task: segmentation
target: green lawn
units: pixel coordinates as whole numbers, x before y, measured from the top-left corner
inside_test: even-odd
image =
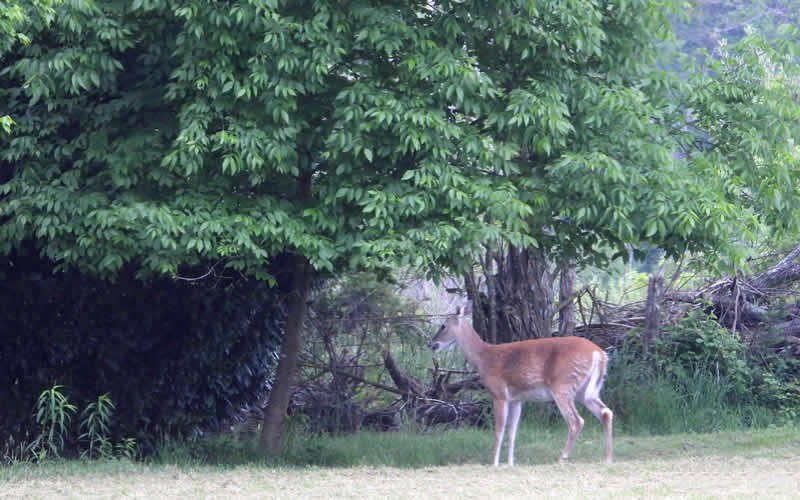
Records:
[[[242,450],[227,457],[226,464],[193,463],[174,454],[175,463],[135,463],[124,461],[81,462],[73,461],[13,465],[0,468],[0,498],[164,497],[221,497],[326,498],[331,497],[368,498],[461,497],[472,498],[540,496],[556,497],[664,496],[697,497],[800,497],[800,427],[696,435],[642,436],[619,436],[616,441],[617,462],[610,466],[603,464],[600,435],[589,432],[577,443],[573,463],[563,466],[554,464],[562,438],[560,433],[522,429],[518,438],[517,467],[488,467],[491,438],[489,431],[463,430],[425,434],[400,433],[390,434],[361,433],[354,436],[295,441],[287,458],[277,465],[247,458]],[[295,465],[316,461],[322,465]]]

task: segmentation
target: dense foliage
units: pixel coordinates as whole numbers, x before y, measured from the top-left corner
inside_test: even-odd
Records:
[[[383,259],[397,255],[416,264],[442,259],[466,262],[471,242],[481,237],[485,222],[473,217],[491,207],[510,238],[529,209],[514,201],[516,189],[507,179],[483,175],[477,168],[462,170],[449,161],[462,150],[483,164],[504,164],[515,151],[486,142],[468,122],[451,118],[448,108],[459,97],[492,92],[466,52],[456,47],[431,19],[416,18],[427,9],[411,2],[407,6],[355,4],[347,12],[319,1],[312,5],[251,2],[71,2],[62,6],[51,28],[34,33],[34,43],[7,52],[0,93],[18,123],[10,136],[0,139],[4,175],[0,203],[0,251],[6,252],[29,239],[52,260],[110,276],[131,261],[144,273],[174,273],[179,267],[210,259],[266,279],[263,262],[289,248],[308,256],[317,269],[329,269],[338,261],[368,265],[367,257]],[[408,171],[420,167],[413,182]]]
[[[266,377],[274,367],[274,352],[279,341],[281,316],[276,299],[277,290],[250,282],[189,283],[160,279],[145,283],[135,280],[130,272],[122,273],[114,283],[71,272],[52,274],[50,264],[43,259],[19,258],[4,260],[0,272],[0,329],[3,333],[0,345],[0,379],[7,381],[0,393],[2,449],[9,438],[18,442],[32,439],[35,434],[34,403],[41,392],[57,383],[71,403],[82,409],[106,393],[116,406],[111,424],[114,438],[133,437],[146,447],[161,436],[190,434],[200,429],[212,429],[260,394]]]
[[[646,240],[675,255],[685,250],[714,249],[724,256],[733,232],[724,223],[737,207],[720,201],[719,184],[702,181],[725,176],[673,157],[677,147],[669,133],[675,104],[667,100],[675,79],[655,67],[659,37],[669,36],[668,9],[652,2],[501,2],[489,8],[479,2],[352,3],[344,10],[329,2],[107,2],[75,1],[60,6],[52,25],[30,24],[31,45],[16,44],[5,52],[0,94],[18,125],[1,140],[0,250],[6,253],[28,239],[53,261],[111,276],[130,261],[144,274],[176,272],[180,267],[211,259],[265,279],[264,261],[288,249],[306,255],[317,269],[331,269],[340,262],[363,266],[389,261],[434,268],[441,264],[467,266],[477,242],[500,237],[572,257],[605,258],[600,246],[618,248]],[[779,126],[793,118],[780,115]]]
[[[689,82],[685,107],[689,117],[682,146],[694,168],[704,178],[709,190],[706,201],[728,207],[725,223],[738,241],[755,241],[760,238],[800,234],[800,191],[795,181],[800,177],[800,98],[800,68],[797,41],[800,37],[794,28],[785,28],[782,39],[771,45],[763,35],[751,32],[736,44],[720,46],[715,57],[707,59],[704,70],[693,72]],[[706,221],[699,219],[694,222],[705,225]]]
[[[30,38],[25,31],[33,25],[46,25],[51,21],[55,13],[54,6],[61,0],[0,0],[0,55],[16,43],[30,44]]]
[[[31,22],[47,25],[52,19],[55,12],[52,6],[59,0],[0,0],[0,57],[10,48],[18,43],[29,44],[31,39],[21,30],[29,26]],[[0,131],[9,133],[14,122],[13,118],[8,115],[0,115]],[[0,112],[5,113],[4,109],[0,108]]]
[[[778,424],[795,423],[800,416],[800,362],[793,349],[777,349],[775,340],[780,336],[756,336],[747,345],[701,311],[693,311],[671,324],[665,326],[650,355],[643,355],[639,338],[632,334],[629,342],[612,351],[612,362],[604,392],[610,405],[627,430],[652,433],[689,432],[713,432],[728,428],[759,427]]]

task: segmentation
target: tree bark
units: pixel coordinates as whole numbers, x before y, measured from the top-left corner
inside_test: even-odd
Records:
[[[271,389],[268,402],[265,410],[264,423],[260,438],[261,448],[268,453],[274,455],[280,452],[281,439],[284,428],[285,419],[295,375],[301,345],[302,329],[306,313],[308,295],[310,287],[311,269],[311,264],[305,256],[299,254],[294,257],[292,287],[288,302],[288,315],[275,379]]]
[[[552,264],[543,252],[535,248],[520,249],[510,246],[502,255],[494,258],[496,272],[493,276],[493,284],[496,307],[495,314],[497,329],[496,337],[498,343],[550,336],[555,308],[554,300]]]
[[[795,281],[800,278],[800,264],[795,262],[800,256],[800,246],[797,246],[791,251],[778,263],[752,280],[750,284],[758,290],[764,290],[780,286],[786,283]]]
[[[484,272],[487,286],[488,304],[489,307],[487,325],[488,323],[488,330],[486,333],[488,336],[488,341],[493,344],[497,344],[498,340],[497,331],[497,301],[494,270],[492,264],[493,260],[493,254],[491,249],[487,248],[485,253]]]
[[[660,267],[656,273],[649,275],[648,290],[645,309],[645,328],[642,340],[642,348],[645,355],[649,354],[652,339],[657,335],[660,327],[660,312],[662,300],[663,288],[663,275]]]
[[[561,265],[559,273],[559,302],[560,306],[558,311],[559,321],[559,336],[569,336],[574,334],[575,324],[575,303],[574,292],[575,272],[567,263]]]
[[[487,333],[489,330],[487,305],[483,303],[488,301],[488,297],[482,295],[478,289],[477,282],[473,269],[464,273],[464,283],[468,298],[472,303],[472,313],[473,327],[485,342],[489,340]]]
[[[413,377],[401,371],[397,366],[391,354],[387,349],[383,353],[384,365],[393,381],[397,387],[404,395],[420,397],[424,394],[424,388],[423,384]]]
[[[552,336],[552,330],[555,304],[553,287],[554,277],[553,267],[544,253],[538,249],[525,249],[529,265],[531,282],[533,286],[531,297],[534,320],[534,328],[532,336],[537,338],[548,337]]]

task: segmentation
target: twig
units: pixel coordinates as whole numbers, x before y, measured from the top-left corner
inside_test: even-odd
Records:
[[[192,278],[180,276],[181,275],[175,275],[175,279],[186,281],[198,281],[204,279],[213,273],[215,268],[222,260],[218,260],[217,262],[212,265],[206,273],[201,276]]]

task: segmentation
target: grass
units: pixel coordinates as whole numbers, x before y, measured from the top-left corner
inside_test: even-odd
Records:
[[[491,431],[464,429],[423,434],[405,432],[379,434],[364,432],[349,436],[315,438],[293,436],[283,460],[270,463],[252,454],[244,443],[235,446],[228,442],[206,443],[206,453],[227,446],[228,455],[217,461],[193,457],[191,452],[174,447],[157,461],[138,463],[127,461],[61,461],[38,464],[23,463],[0,468],[0,497],[36,498],[51,497],[193,497],[254,496],[271,498],[312,497],[364,498],[565,496],[569,497],[650,496],[746,496],[791,497],[800,495],[794,467],[800,457],[800,427],[775,428],[747,431],[657,436],[619,435],[615,441],[616,463],[610,466],[603,464],[600,434],[588,428],[577,444],[571,465],[561,466],[553,464],[564,437],[561,432],[523,427],[518,438],[517,467],[493,468],[487,465],[492,440]]]

